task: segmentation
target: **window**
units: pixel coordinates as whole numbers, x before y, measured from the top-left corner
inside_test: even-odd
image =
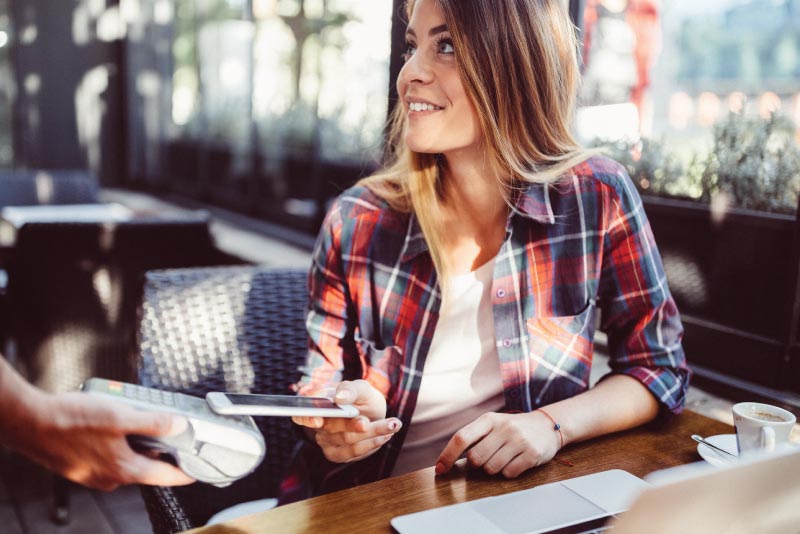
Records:
[[[12,133],[13,124],[12,117],[13,102],[16,89],[10,55],[11,41],[11,24],[9,14],[8,0],[0,0],[0,168],[13,168],[14,160]]]
[[[325,200],[377,164],[381,157],[384,124],[387,116],[392,14],[392,0],[152,0],[145,2],[150,20],[129,35],[130,65],[134,91],[144,98],[133,109],[132,167],[144,159],[152,163],[131,173],[202,189],[201,195],[273,216],[276,211],[308,219],[319,218]]]
[[[723,125],[729,128],[739,144],[747,142],[748,131],[765,132],[770,141],[796,153],[800,127],[800,0],[587,0],[584,16],[584,78],[577,121],[579,136],[587,143],[600,139],[633,149],[633,159],[643,157],[642,150],[660,153],[657,171],[667,177],[661,192],[696,198],[704,196],[717,178],[706,173],[707,184],[702,183],[700,163],[709,161],[716,141],[718,150]],[[794,211],[800,184],[794,183],[778,211]],[[647,180],[637,183],[645,191],[654,184]]]

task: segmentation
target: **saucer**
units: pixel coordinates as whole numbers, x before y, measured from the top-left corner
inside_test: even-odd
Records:
[[[709,442],[714,445],[733,454],[738,456],[738,447],[736,438],[736,434],[721,434],[704,438]],[[701,443],[697,444],[697,451],[702,458],[709,463],[715,466],[721,466],[726,465],[735,460],[733,457],[728,460],[724,459],[724,454],[720,453]]]

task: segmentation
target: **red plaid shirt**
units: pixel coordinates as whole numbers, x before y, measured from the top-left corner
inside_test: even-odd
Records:
[[[598,309],[602,309],[602,329],[607,332],[611,372],[630,375],[643,383],[668,412],[681,412],[690,375],[681,346],[682,326],[640,198],[622,166],[608,159],[594,156],[549,186],[531,185],[519,197],[507,220],[506,237],[496,257],[491,295],[495,333],[507,410],[527,412],[587,390]],[[340,380],[365,378],[387,397],[388,415],[401,418],[405,427],[376,454],[350,465],[325,462],[317,445],[308,442],[284,484],[285,500],[293,500],[389,476],[411,421],[427,355],[436,326],[441,295],[431,258],[415,216],[395,211],[365,187],[354,187],[344,192],[331,207],[319,235],[310,274],[310,309],[307,320],[311,349],[298,392],[303,395],[331,393]]]

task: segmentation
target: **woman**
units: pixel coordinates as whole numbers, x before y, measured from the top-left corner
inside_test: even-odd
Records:
[[[320,232],[310,276],[311,305],[308,322],[312,350],[297,392],[302,395],[331,395],[338,404],[354,404],[362,414],[354,419],[295,418],[310,437],[284,483],[284,502],[432,465],[442,475],[465,453],[470,465],[511,478],[551,459],[566,444],[639,425],[663,413],[681,412],[689,375],[680,343],[682,328],[641,203],[622,166],[587,153],[574,142],[569,130],[578,77],[575,34],[561,0],[411,0],[408,4],[407,54],[397,83],[400,98],[393,119],[393,164],[343,193],[332,206]],[[598,305],[608,334],[612,372],[590,390],[588,383]]]

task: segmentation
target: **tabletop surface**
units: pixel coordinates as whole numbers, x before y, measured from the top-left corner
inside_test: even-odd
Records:
[[[371,533],[393,533],[389,520],[396,516],[528,488],[569,478],[611,469],[622,469],[641,477],[657,470],[701,460],[695,442],[689,437],[693,434],[708,436],[733,432],[732,426],[686,410],[682,415],[633,430],[609,435],[565,447],[557,457],[568,461],[571,466],[555,461],[533,469],[513,480],[488,475],[464,465],[463,459],[448,475],[435,476],[433,467],[291,504],[217,525],[191,530],[195,534],[263,534],[280,532]]]
[[[17,228],[29,223],[119,223],[143,221],[178,222],[206,222],[210,215],[204,210],[175,210],[167,212],[145,212],[132,210],[118,203],[97,203],[90,204],[39,205],[31,206],[10,206],[0,209],[0,219]]]
[[[0,212],[0,217],[17,227],[27,223],[40,222],[120,222],[130,220],[132,216],[131,210],[119,204],[98,204],[46,205],[24,206],[12,206],[3,208]]]
[[[209,213],[204,210],[174,210],[165,212],[132,210],[118,203],[98,203],[90,204],[40,205],[28,206],[10,206],[0,209],[0,249],[9,249],[16,245],[18,232],[24,225],[69,225],[79,229],[88,226],[110,229],[120,226],[130,225],[143,228],[147,225],[153,227],[179,225],[207,229],[210,219]]]

